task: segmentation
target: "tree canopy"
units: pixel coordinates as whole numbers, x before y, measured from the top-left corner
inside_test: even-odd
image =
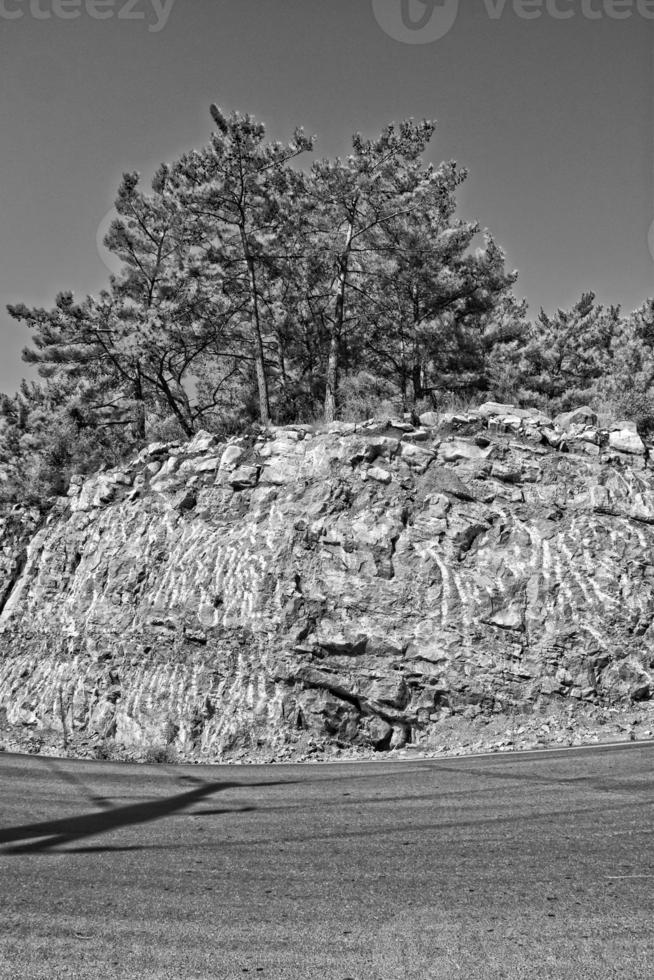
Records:
[[[386,126],[376,139],[354,134],[348,156],[314,159],[314,140],[298,128],[286,144],[268,139],[264,125],[251,116],[210,107],[214,128],[207,143],[160,167],[145,190],[137,173],[126,172],[117,191],[114,219],[104,242],[121,264],[98,295],[79,299],[62,290],[51,309],[10,306],[9,313],[33,331],[23,359],[36,367],[41,378],[0,399],[0,447],[5,499],[44,498],[64,491],[71,473],[113,462],[156,438],[188,438],[200,428],[226,433],[240,432],[250,425],[336,419],[384,406],[397,414],[487,394],[556,411],[594,399],[612,400],[644,422],[654,415],[654,301],[627,317],[616,307],[602,308],[588,292],[571,308],[528,321],[526,303],[514,295],[517,273],[506,269],[504,252],[490,232],[457,215],[457,193],[468,173],[452,161],[434,165],[429,159],[436,124],[409,120]]]

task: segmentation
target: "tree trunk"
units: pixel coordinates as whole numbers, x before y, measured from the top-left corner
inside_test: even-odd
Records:
[[[401,391],[401,401],[403,414],[407,412],[408,408],[407,387],[407,376],[406,367],[403,361],[401,369],[401,377],[400,381]]]
[[[338,356],[339,338],[335,331],[331,333],[326,379],[326,389],[324,407],[324,422],[334,422],[336,413],[336,393],[338,381]]]
[[[271,422],[269,397],[261,325],[256,274],[254,260],[251,254],[245,229],[242,225],[240,228],[242,245],[247,265],[251,307],[252,307],[255,372],[256,376],[261,424],[267,428]]]
[[[136,415],[132,427],[134,439],[139,444],[144,444],[146,441],[146,418],[145,405],[140,370],[138,367],[134,383],[134,396]]]
[[[419,346],[418,329],[420,321],[420,304],[418,287],[415,283],[412,287],[413,321],[413,329],[414,345],[412,371],[413,397],[414,404],[424,397],[424,379],[422,359]]]
[[[402,412],[406,413],[408,408],[407,387],[408,376],[404,327],[402,321],[400,323],[400,366],[399,370],[400,376],[400,388],[402,407]]]
[[[412,366],[413,402],[415,403],[424,397],[422,362],[417,356]]]
[[[184,433],[190,439],[194,434],[194,427],[191,421],[185,417],[179,406],[178,402],[170,388],[166,380],[162,369],[157,376],[159,386],[165,397],[167,402]]]
[[[353,218],[351,218],[348,225],[345,248],[339,259],[339,268],[337,280],[337,288],[334,319],[330,333],[330,342],[326,376],[326,387],[324,409],[324,422],[333,422],[336,416],[337,396],[339,376],[339,352],[344,321],[345,303],[349,265],[353,236]]]

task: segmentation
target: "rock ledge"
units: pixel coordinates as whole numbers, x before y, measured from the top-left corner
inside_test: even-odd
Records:
[[[402,751],[410,744],[441,752],[452,724],[480,729],[489,719],[612,711],[647,713],[654,690],[654,568],[654,476],[648,448],[629,422],[603,431],[587,407],[551,420],[537,411],[488,402],[473,412],[387,420],[280,427],[224,442],[200,432],[187,444],[152,444],[127,466],[74,481],[43,524],[35,513],[17,508],[3,517],[0,569],[0,727],[7,745],[57,743],[100,755],[121,745],[126,752],[169,751],[184,759],[285,758],[317,751]]]

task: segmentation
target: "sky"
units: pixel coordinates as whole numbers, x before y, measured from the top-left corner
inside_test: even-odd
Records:
[[[520,272],[516,293],[529,299],[531,313],[569,306],[591,289],[600,301],[634,309],[654,293],[654,260],[647,241],[654,218],[654,0],[0,0],[0,391],[12,392],[29,370],[20,357],[30,333],[5,314],[6,303],[52,306],[58,292],[70,288],[80,297],[103,288],[109,274],[100,240],[122,172],[138,170],[147,181],[158,164],[206,141],[211,131],[209,103],[254,114],[267,124],[270,137],[287,139],[298,124],[318,137],[318,155],[346,154],[353,131],[375,136],[386,123],[411,116],[438,121],[429,156],[434,162],[453,159],[470,171],[458,195],[460,216],[488,228],[507,253],[507,266]]]

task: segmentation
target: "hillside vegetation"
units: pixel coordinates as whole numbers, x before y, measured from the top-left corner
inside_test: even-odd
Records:
[[[264,126],[248,116],[212,108],[213,130],[208,143],[159,168],[147,189],[135,173],[125,173],[115,201],[115,217],[105,243],[121,267],[98,295],[78,298],[63,290],[50,310],[13,305],[9,313],[32,330],[32,342],[23,355],[40,376],[0,399],[0,496],[8,504],[28,502],[46,511],[69,487],[71,475],[119,465],[151,442],[190,439],[200,428],[224,439],[262,426],[356,419],[468,405],[490,397],[554,414],[585,403],[614,417],[635,420],[643,436],[654,423],[654,301],[631,313],[597,304],[592,293],[584,293],[572,308],[528,319],[526,303],[515,295],[516,273],[506,269],[502,247],[475,223],[457,217],[457,191],[468,174],[454,162],[428,163],[435,124],[409,120],[388,127],[374,140],[354,135],[351,153],[344,158],[316,159],[313,140],[299,130],[284,144],[267,139]]]

